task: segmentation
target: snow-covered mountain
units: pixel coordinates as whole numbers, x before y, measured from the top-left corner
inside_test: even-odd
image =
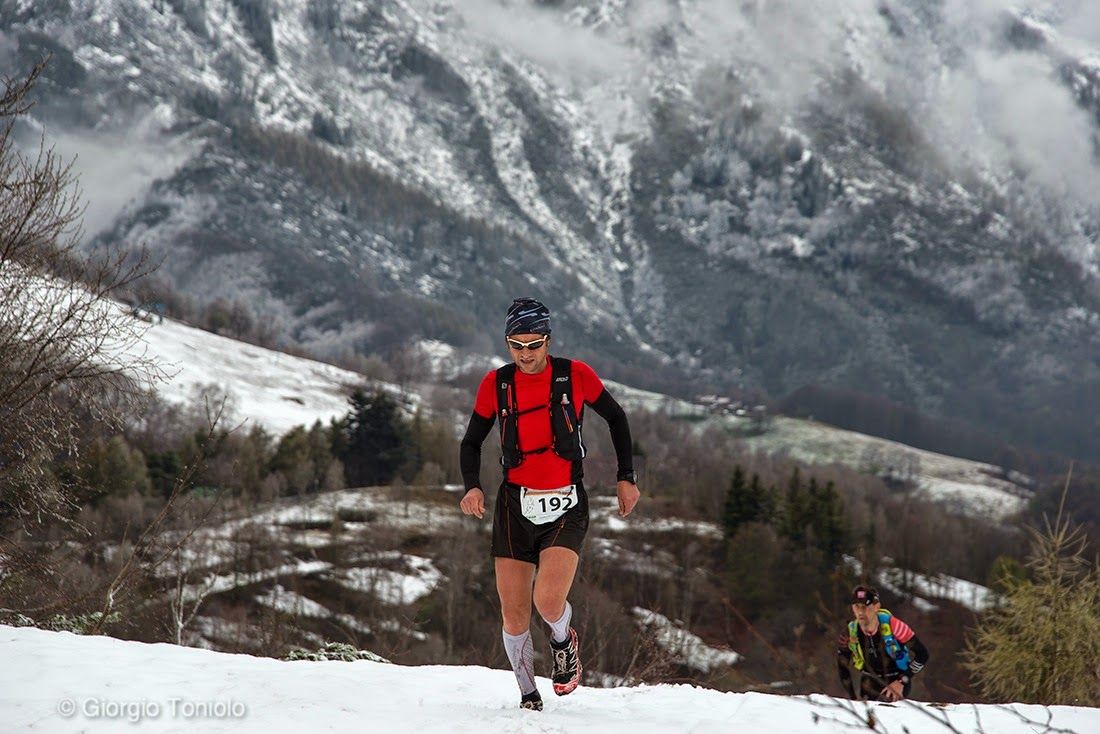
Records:
[[[927,0],[731,3],[714,0],[572,0],[504,3],[497,0],[23,0],[0,5],[0,66],[17,70],[52,52],[35,119],[65,151],[79,152],[99,242],[144,243],[166,259],[161,273],[194,299],[237,299],[287,337],[326,353],[386,348],[421,336],[486,353],[508,299],[525,291],[544,296],[559,315],[557,330],[570,352],[609,356],[609,377],[687,395],[750,388],[779,396],[812,381],[883,394],[929,413],[967,419],[1004,438],[1084,456],[1100,457],[1100,302],[1093,146],[1100,114],[1100,23],[1088,2],[946,3]]]
[[[51,732],[88,731],[177,731],[196,728],[208,732],[376,731],[381,732],[585,731],[620,732],[742,732],[749,734],[845,732],[866,727],[869,712],[879,731],[906,731],[917,734],[963,731],[1009,733],[1048,730],[1087,732],[1100,728],[1100,711],[1084,707],[1008,705],[851,704],[822,696],[783,696],[754,693],[726,693],[682,684],[603,689],[581,688],[567,698],[550,697],[542,713],[518,710],[513,673],[479,667],[405,666],[373,662],[290,662],[180,647],[0,626],[0,714],[10,730]],[[539,685],[548,692],[549,681],[540,677]]]

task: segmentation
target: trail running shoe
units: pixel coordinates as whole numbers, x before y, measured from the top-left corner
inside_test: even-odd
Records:
[[[579,644],[576,631],[570,626],[567,640],[558,643],[551,640],[551,649],[553,660],[552,682],[555,694],[561,696],[571,693],[579,685],[581,674],[581,667],[578,656]]]
[[[543,702],[537,689],[530,693],[522,696],[519,708],[537,711],[543,711]]]

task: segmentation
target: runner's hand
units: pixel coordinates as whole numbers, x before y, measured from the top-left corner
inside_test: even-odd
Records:
[[[892,683],[885,687],[880,695],[888,701],[898,701],[904,698],[904,684],[899,680]]]
[[[631,513],[640,498],[640,492],[636,484],[628,481],[619,481],[617,484],[618,503],[620,516],[625,517]]]
[[[484,493],[480,488],[476,487],[470,489],[464,496],[460,502],[460,507],[464,515],[474,515],[479,519],[483,518],[485,509],[484,498]]]

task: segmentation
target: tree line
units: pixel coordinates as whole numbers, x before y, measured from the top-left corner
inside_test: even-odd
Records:
[[[319,420],[308,427],[300,425],[277,437],[258,424],[246,431],[220,426],[207,441],[192,408],[162,404],[150,409],[140,423],[114,435],[98,435],[88,441],[78,461],[57,464],[54,472],[67,478],[89,503],[133,492],[146,497],[168,497],[186,466],[199,466],[193,478],[194,492],[223,493],[252,502],[351,487],[387,485],[396,480],[417,484],[441,484],[457,475],[456,460],[448,450],[454,441],[449,428],[420,408],[408,416],[397,398],[380,386],[353,390],[347,413],[324,424]]]

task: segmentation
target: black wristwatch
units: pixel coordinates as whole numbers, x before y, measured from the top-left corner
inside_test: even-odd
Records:
[[[617,481],[627,481],[634,484],[637,484],[637,473],[633,470],[627,470],[618,472]]]

